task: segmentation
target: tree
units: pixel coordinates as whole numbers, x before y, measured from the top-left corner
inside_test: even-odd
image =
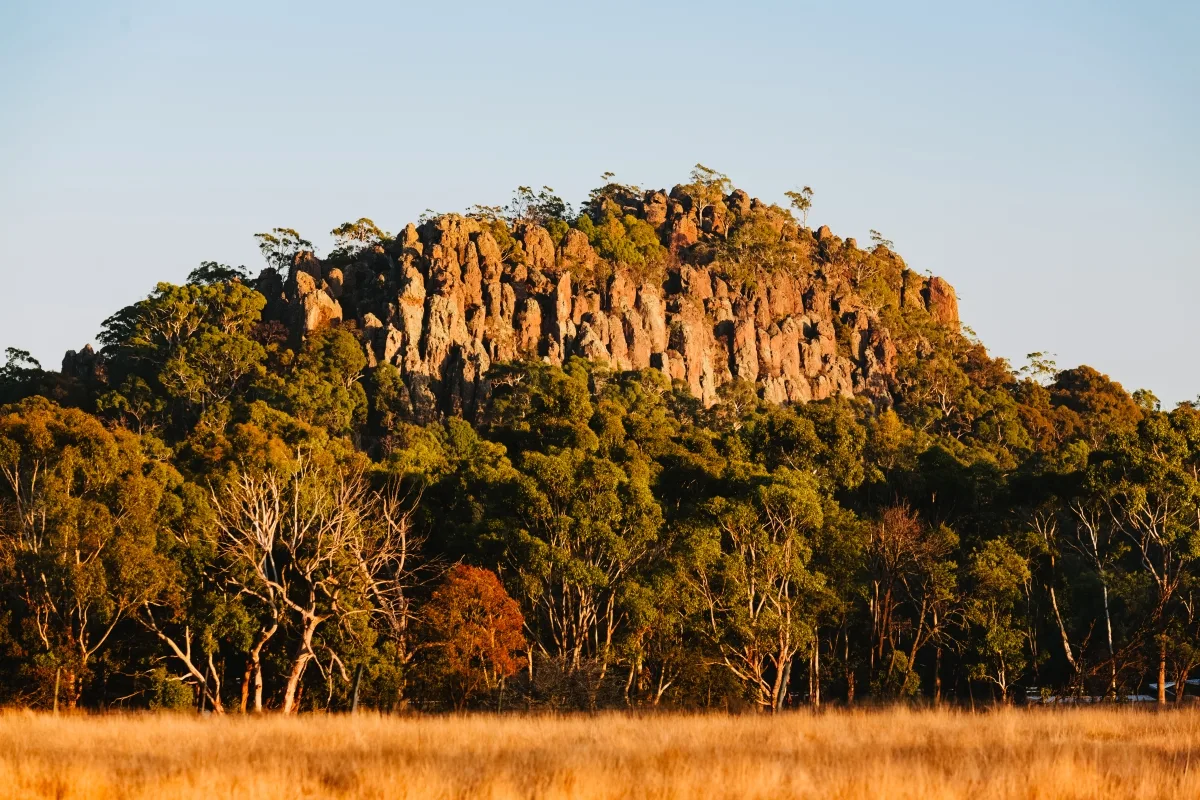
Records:
[[[876,248],[881,247],[891,251],[895,251],[895,246],[893,241],[886,238],[878,231],[873,229],[869,231],[871,242]]]
[[[282,396],[284,408],[303,422],[324,427],[334,436],[348,435],[366,423],[368,404],[366,392],[361,382],[366,359],[362,346],[352,333],[342,328],[330,328],[311,335],[295,359],[291,374],[274,382],[273,388]]]
[[[690,176],[691,182],[683,188],[692,199],[697,225],[702,223],[705,210],[721,202],[731,189],[731,181],[727,176],[698,162],[693,169]]]
[[[5,356],[6,360],[4,366],[0,368],[0,381],[18,380],[24,377],[28,372],[42,372],[41,363],[27,351],[10,347],[5,349]]]
[[[49,674],[61,674],[68,709],[80,702],[92,665],[119,626],[156,592],[162,580],[163,566],[154,546],[164,488],[164,474],[147,464],[137,437],[125,431],[109,432],[93,417],[75,409],[64,409],[39,397],[0,410],[0,572],[9,597],[7,607],[22,618],[44,693]]]
[[[812,206],[812,199],[814,195],[812,188],[808,186],[804,186],[800,191],[786,191],[785,196],[789,199],[791,207],[801,215],[801,226],[807,226],[807,220],[809,212]]]
[[[513,528],[506,532],[506,560],[519,578],[523,593],[534,613],[526,621],[542,630],[554,656],[569,670],[578,670],[586,659],[596,659],[602,679],[614,654],[614,646],[628,618],[620,602],[625,585],[637,580],[637,572],[658,535],[663,516],[648,486],[648,473],[636,463],[627,468],[578,448],[565,448],[555,454],[525,453],[519,464],[520,474],[515,486]]]
[[[519,670],[517,655],[528,647],[523,634],[524,621],[517,603],[508,594],[494,573],[485,569],[460,564],[452,568],[424,608],[424,619],[433,634],[433,644],[440,657],[439,668],[459,710],[482,690],[494,690],[506,678]]]
[[[251,276],[244,266],[233,267],[211,261],[203,261],[198,267],[190,272],[187,279],[187,284],[210,285],[216,283],[239,282],[247,282]]]
[[[779,710],[785,703],[793,657],[814,639],[816,598],[823,586],[823,577],[808,568],[812,554],[810,536],[823,522],[820,497],[812,475],[781,467],[742,499],[714,498],[706,507],[710,521],[708,541],[697,555],[698,589],[705,599],[709,629],[725,667],[745,685],[759,708]]]
[[[161,282],[147,298],[119,311],[105,321],[99,337],[112,381],[118,387],[101,398],[100,409],[116,412],[148,427],[165,420],[152,419],[158,412],[170,411],[177,428],[186,428],[211,405],[223,403],[241,391],[264,370],[265,350],[252,336],[266,302],[262,294],[238,281],[218,281],[210,283],[189,283],[181,287]]]
[[[574,216],[571,206],[556,195],[551,187],[544,186],[536,194],[529,186],[522,186],[517,188],[511,201],[504,209],[504,215],[511,224],[526,223],[535,224],[544,226],[553,221],[565,221]]]
[[[43,370],[39,361],[27,351],[10,347],[5,349],[5,362],[0,368],[0,403],[14,402],[33,394],[51,394],[46,379],[54,375]]]
[[[1110,601],[1110,573],[1113,563],[1121,554],[1121,550],[1113,541],[1113,529],[1102,503],[1095,499],[1073,501],[1069,507],[1075,523],[1075,540],[1072,544],[1073,549],[1080,554],[1088,567],[1094,571],[1100,586],[1104,619],[1104,629],[1110,675],[1106,696],[1115,697],[1117,689],[1117,655],[1114,644],[1112,605]]]
[[[1054,405],[1064,407],[1076,413],[1083,426],[1085,436],[1093,449],[1099,449],[1110,435],[1132,435],[1144,414],[1120,385],[1091,367],[1082,366],[1076,368],[1059,371],[1050,387],[1051,399]]]
[[[885,693],[911,694],[920,689],[915,668],[916,655],[925,645],[942,634],[956,612],[956,565],[948,559],[959,543],[953,532],[943,526],[929,527],[905,504],[886,507],[873,527],[867,554],[870,583],[869,605],[873,630],[870,662],[879,690]],[[899,640],[903,632],[911,633],[910,646],[904,649]],[[909,615],[902,619],[902,607]]]
[[[976,630],[976,661],[972,668],[972,676],[993,682],[1001,693],[1001,701],[1006,704],[1010,701],[1009,691],[1026,667],[1026,636],[1017,617],[1017,607],[1023,595],[1023,588],[1032,579],[1027,560],[1004,540],[989,540],[973,557],[969,570],[972,586],[967,605],[967,618]]]
[[[313,252],[313,246],[311,242],[302,238],[298,232],[293,229],[276,227],[270,233],[257,233],[254,237],[264,258],[270,267],[286,274],[294,262],[297,255],[305,251]]]
[[[319,659],[315,638],[321,626],[331,619],[343,623],[354,616],[370,614],[367,601],[404,602],[393,583],[407,579],[409,513],[397,507],[393,497],[369,490],[361,472],[301,453],[289,474],[274,469],[259,473],[239,471],[222,491],[213,492],[220,551],[227,562],[227,580],[258,604],[264,622],[253,652],[257,710],[261,709],[262,666],[259,656],[262,645],[284,625],[294,632],[281,704],[283,713],[296,712],[298,691],[308,664]],[[327,648],[328,670],[345,666],[335,649]],[[405,613],[394,606],[387,611]]]
[[[1017,376],[1030,379],[1041,384],[1053,380],[1058,373],[1057,365],[1054,354],[1038,351],[1026,355],[1027,364],[1016,372]]]
[[[391,237],[368,218],[363,217],[354,222],[346,222],[333,229],[329,234],[335,239],[337,251],[351,257],[362,251],[378,245]]]
[[[1158,702],[1165,705],[1168,637],[1173,614],[1178,612],[1177,595],[1187,575],[1188,567],[1200,554],[1200,485],[1188,437],[1172,424],[1175,420],[1188,421],[1184,414],[1174,418],[1160,412],[1148,412],[1138,425],[1136,435],[1116,436],[1106,458],[1093,466],[1089,483],[1103,499],[1111,524],[1131,542],[1152,588],[1152,623],[1158,650]]]
[[[1059,579],[1058,566],[1062,548],[1058,517],[1051,509],[1041,509],[1032,514],[1029,523],[1036,551],[1046,559],[1048,569],[1045,578],[1045,588],[1051,604],[1055,624],[1058,630],[1064,655],[1073,676],[1078,674],[1079,666],[1063,616],[1058,598],[1057,583]]]
[[[228,401],[235,392],[243,388],[250,378],[262,374],[265,351],[260,344],[247,336],[209,327],[181,346],[162,367],[158,379],[168,394],[199,407],[201,412],[213,404]]]

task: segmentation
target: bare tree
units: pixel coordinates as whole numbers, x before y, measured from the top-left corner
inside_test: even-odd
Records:
[[[264,620],[251,648],[249,671],[253,671],[256,711],[262,708],[262,648],[283,626],[298,631],[289,656],[281,710],[286,714],[296,711],[299,688],[308,664],[319,659],[313,640],[323,623],[357,614],[378,612],[406,630],[408,607],[403,588],[412,552],[410,510],[403,508],[395,495],[370,490],[361,471],[319,468],[310,457],[302,455],[290,476],[276,471],[238,473],[223,492],[213,492],[220,550],[227,560],[227,579],[243,593],[259,602]],[[341,664],[337,653],[328,648],[331,664]]]
[[[385,635],[395,643],[397,655],[402,665],[410,664],[414,651],[410,637],[414,614],[411,593],[413,587],[424,580],[441,574],[440,562],[419,558],[426,538],[413,527],[413,512],[420,502],[420,492],[404,495],[396,484],[392,484],[383,490],[372,492],[365,502],[364,516],[368,521],[367,535],[353,540],[352,544],[357,548],[352,554],[373,613],[380,622]]]

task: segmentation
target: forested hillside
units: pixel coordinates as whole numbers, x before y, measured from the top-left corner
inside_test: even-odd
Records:
[[[665,192],[606,182],[576,211],[549,189],[520,188],[510,205],[428,216],[391,236],[367,218],[334,228],[335,249],[321,257],[299,232],[282,227],[256,236],[268,266],[260,272],[206,261],[181,285],[163,283],[104,322],[93,348],[68,353],[57,373],[10,347],[0,393],[0,702],[23,707],[196,708],[218,712],[377,709],[761,708],[908,700],[980,703],[1042,695],[1122,698],[1150,691],[1167,703],[1200,664],[1200,412],[1190,403],[1164,412],[1152,394],[1127,390],[1086,365],[1062,371],[1038,353],[1017,371],[962,329],[951,285],[910,268],[878,232],[868,247],[807,226],[812,190],[788,193],[788,209],[755,200],[699,164],[688,182]]]

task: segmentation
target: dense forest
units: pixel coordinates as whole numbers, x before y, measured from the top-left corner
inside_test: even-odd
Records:
[[[950,284],[912,270],[878,232],[867,247],[808,225],[811,189],[789,193],[786,207],[754,200],[699,164],[688,182],[664,193],[616,183],[608,174],[577,211],[548,189],[520,188],[509,205],[427,216],[392,236],[366,218],[333,229],[335,248],[321,257],[299,232],[281,227],[256,237],[268,265],[260,273],[206,261],[181,286],[165,283],[103,322],[98,349],[67,353],[59,372],[10,347],[0,389],[0,704],[40,708],[188,708],[212,711],[674,708],[735,710],[887,702],[979,703],[1142,696],[1178,703],[1200,657],[1200,410],[1188,402],[1166,412],[1148,391],[1128,391],[1087,365],[1063,370],[1039,353],[1019,369],[989,354],[960,321]]]

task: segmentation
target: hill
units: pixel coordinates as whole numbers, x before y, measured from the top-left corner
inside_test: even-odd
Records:
[[[1037,353],[1021,371],[994,357],[961,325],[951,284],[912,269],[877,232],[869,248],[806,224],[812,191],[789,193],[790,209],[753,199],[702,165],[670,192],[606,183],[575,210],[549,190],[519,189],[510,205],[430,215],[391,236],[366,217],[334,228],[335,249],[322,256],[292,228],[258,234],[265,270],[203,262],[183,285],[163,284],[103,322],[100,348],[68,353],[55,373],[12,348],[0,375],[0,700],[17,705],[234,709],[449,708],[762,707],[874,700],[1156,695],[1165,703],[1195,670],[1200,634],[1191,593],[1200,583],[1200,414],[1188,403],[1164,412],[1149,392],[1132,393],[1087,366],[1062,370]]]

